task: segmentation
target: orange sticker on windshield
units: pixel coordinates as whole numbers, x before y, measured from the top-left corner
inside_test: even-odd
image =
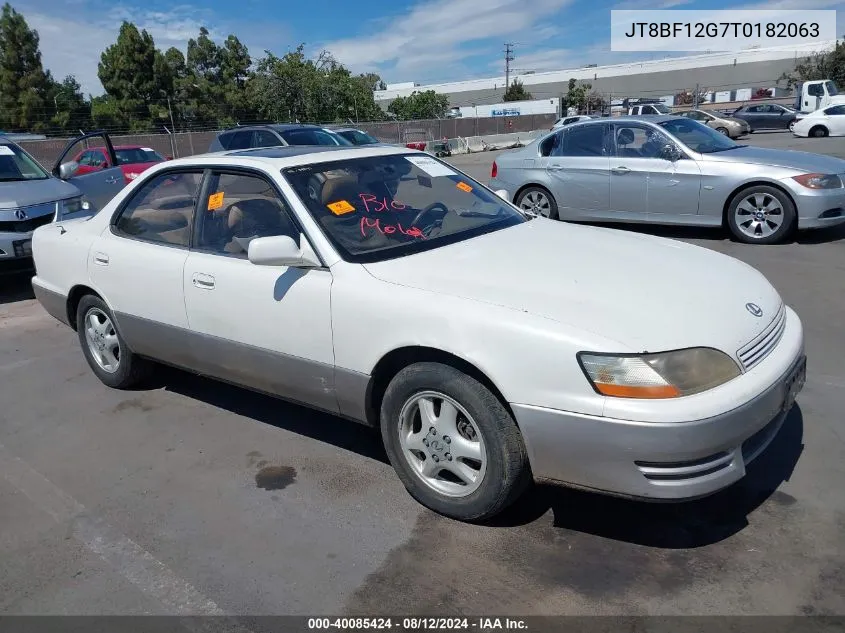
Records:
[[[332,213],[336,215],[342,215],[351,212],[355,210],[354,206],[345,200],[341,200],[336,202],[328,204],[327,206]]]
[[[472,191],[473,190],[471,186],[461,181],[457,183],[456,187],[461,190],[468,193]]]
[[[208,201],[208,210],[210,211],[218,209],[223,206],[224,196],[224,192],[217,192],[210,195]]]

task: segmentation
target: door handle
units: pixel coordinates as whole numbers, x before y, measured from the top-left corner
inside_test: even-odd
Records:
[[[207,274],[201,273],[194,273],[192,277],[192,282],[195,287],[202,289],[213,289],[215,286],[215,281],[213,276]]]
[[[110,184],[114,184],[118,182],[118,178],[114,176],[111,176],[106,179],[106,183]]]
[[[565,169],[566,168],[560,165],[550,165],[549,164],[548,169],[552,171],[561,171]]]
[[[107,266],[109,263],[109,258],[107,254],[99,252],[96,252],[93,257],[95,263],[101,265]]]
[[[630,172],[631,170],[628,168],[624,166],[620,166],[612,169],[612,172],[616,174],[625,174]]]

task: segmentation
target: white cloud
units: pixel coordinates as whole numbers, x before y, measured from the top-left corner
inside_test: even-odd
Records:
[[[539,29],[541,38],[547,38],[554,34],[542,21],[559,11],[574,0],[486,0],[482,3],[477,0],[428,0],[418,3],[403,16],[380,22],[378,32],[324,43],[320,46],[329,50],[342,62],[357,71],[376,70],[395,81],[415,80],[420,81],[454,75],[455,71],[472,52],[466,49],[466,44],[489,42],[483,50],[485,55],[504,56],[498,52],[508,38],[530,34],[533,39],[533,29]]]
[[[43,6],[38,10],[21,10],[30,26],[39,32],[43,64],[59,80],[68,75],[74,75],[81,85],[84,93],[98,95],[104,92],[96,74],[101,53],[116,40],[121,22],[125,20],[132,22],[140,29],[146,30],[153,36],[157,48],[165,50],[173,46],[186,53],[188,39],[198,37],[200,27],[205,26],[214,40],[220,43],[232,32],[248,47],[253,58],[263,56],[265,49],[275,49],[289,32],[286,26],[272,21],[256,24],[220,19],[209,11],[197,6],[186,4],[171,6],[168,11],[153,11],[117,4],[104,11],[97,11],[85,4],[85,0],[76,0],[75,5]]]

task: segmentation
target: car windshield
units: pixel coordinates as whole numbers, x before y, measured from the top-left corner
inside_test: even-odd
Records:
[[[20,147],[14,144],[0,143],[0,182],[7,182],[33,180],[41,180],[49,178],[48,173],[27,153]]]
[[[118,164],[129,164],[153,162],[162,162],[164,159],[154,151],[141,148],[129,148],[127,149],[115,149]]]
[[[339,135],[322,129],[307,128],[286,130],[280,134],[289,145],[309,145],[336,146],[340,145],[347,146],[352,146],[351,142]]]
[[[672,112],[670,110],[666,105],[662,104],[653,104],[653,106],[652,107],[656,109],[659,113],[664,114],[668,114]]]
[[[337,133],[355,145],[360,145],[379,144],[380,142],[376,139],[368,134],[361,131],[353,130],[346,130]]]
[[[659,125],[674,136],[690,149],[699,153],[711,153],[743,147],[731,140],[726,136],[699,122],[685,118],[680,118],[662,121]]]
[[[381,261],[439,247],[528,221],[528,218],[482,185],[434,158],[421,153],[365,157],[290,168],[282,172],[345,261],[359,263]]]
[[[829,95],[834,96],[838,94],[838,90],[834,82],[832,81],[827,81],[826,83],[825,81],[825,86]]]

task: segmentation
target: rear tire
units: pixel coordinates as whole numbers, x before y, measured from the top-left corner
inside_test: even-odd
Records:
[[[520,432],[512,417],[495,395],[477,380],[448,365],[426,362],[411,365],[401,370],[391,381],[384,395],[380,413],[382,437],[390,462],[409,493],[421,504],[438,513],[463,521],[476,521],[493,517],[514,502],[531,482],[530,468]]]
[[[555,220],[559,218],[558,206],[554,197],[549,191],[542,187],[536,186],[530,186],[520,192],[515,201],[515,205],[526,211],[535,213],[539,216]]]
[[[152,363],[132,353],[117,330],[112,312],[102,299],[94,295],[86,295],[79,302],[76,315],[77,332],[84,356],[92,370],[104,385],[117,389],[127,389],[142,383],[151,373]]]
[[[809,135],[811,137],[819,138],[828,136],[829,132],[827,128],[823,126],[819,125],[814,127],[810,130]]]
[[[779,189],[764,185],[754,185],[741,190],[732,199],[727,212],[727,223],[734,237],[742,242],[757,244],[772,244],[780,242],[793,232],[796,222],[797,214],[792,200]]]

